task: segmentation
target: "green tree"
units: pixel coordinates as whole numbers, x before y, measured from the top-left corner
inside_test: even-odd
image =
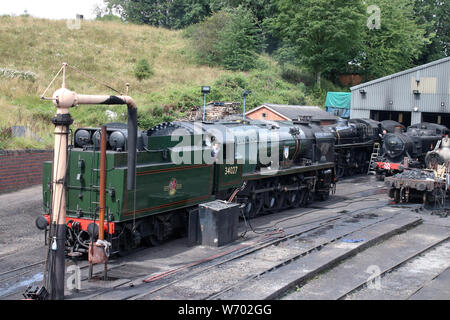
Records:
[[[198,63],[212,66],[217,65],[221,65],[223,55],[216,44],[219,42],[219,34],[225,25],[229,24],[231,19],[230,15],[224,10],[218,12],[207,18],[202,22],[187,28],[185,32],[186,36],[191,39],[191,47],[194,52],[197,59]]]
[[[268,52],[272,52],[276,50],[280,44],[280,40],[271,33],[270,19],[276,16],[278,12],[277,8],[276,1],[272,0],[210,0],[210,5],[211,11],[216,12],[226,8],[236,8],[241,6],[251,11],[254,17],[256,18],[255,23],[261,31],[262,42],[263,41]]]
[[[210,14],[209,4],[209,0],[104,0],[109,11],[115,10],[120,13],[123,20],[130,22],[177,29],[182,28],[190,24],[197,23]]]
[[[416,18],[418,24],[426,27],[426,37],[430,38],[430,41],[424,49],[416,63],[421,64],[427,63],[450,55],[450,1],[436,0],[415,0],[414,5],[414,15]]]
[[[192,38],[192,46],[200,63],[205,63],[211,65],[219,65],[231,70],[247,70],[251,69],[255,66],[257,55],[262,49],[260,30],[256,25],[255,19],[250,10],[240,6],[236,8],[226,8],[216,13],[201,23],[191,27],[187,32],[188,37]]]
[[[277,0],[279,13],[277,17],[272,19],[271,24],[275,34],[284,41],[284,56],[293,57],[295,64],[308,67],[315,75],[317,84],[320,88],[321,75],[325,72],[334,72],[345,69],[350,61],[357,55],[361,41],[361,27],[364,23],[364,8],[360,0]]]
[[[219,33],[218,36],[219,41],[216,45],[222,56],[221,64],[227,69],[232,70],[248,70],[254,68],[257,57],[257,53],[261,50],[260,30],[256,26],[256,21],[251,11],[242,7],[237,7],[239,8],[229,10],[230,20]]]
[[[418,24],[413,15],[413,3],[409,0],[377,0],[373,3],[380,8],[381,19],[379,28],[363,27],[363,42],[359,57],[354,61],[366,74],[370,78],[377,78],[400,71],[413,66],[414,60],[418,58],[425,46],[429,41],[425,35],[426,27]]]

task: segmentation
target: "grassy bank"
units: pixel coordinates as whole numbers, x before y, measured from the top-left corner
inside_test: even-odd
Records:
[[[80,29],[69,29],[65,22],[27,17],[0,17],[0,70],[0,112],[0,127],[2,131],[13,125],[27,125],[44,140],[39,142],[28,139],[11,139],[5,134],[0,134],[0,149],[52,147],[52,126],[50,120],[56,110],[49,101],[41,101],[39,97],[64,62],[77,68],[123,92],[127,83],[131,84],[129,94],[135,99],[139,108],[139,122],[142,129],[163,121],[170,121],[181,117],[188,108],[202,105],[203,98],[200,92],[200,85],[210,85],[213,89],[207,100],[242,101],[241,93],[243,89],[253,90],[247,101],[247,108],[253,108],[264,102],[299,104],[317,104],[322,97],[308,90],[303,83],[294,83],[283,80],[281,67],[268,56],[259,56],[256,68],[249,72],[233,72],[200,65],[192,58],[191,43],[183,36],[183,32],[152,27],[103,21],[82,21]],[[127,113],[122,106],[84,106],[71,110],[75,126],[93,126],[112,121],[124,121]],[[67,76],[67,86],[78,93],[89,94],[114,94],[114,92],[74,71],[69,69]],[[152,77],[139,81],[133,70],[140,59],[147,59],[153,71]],[[59,79],[48,91],[47,96],[51,95],[61,84]],[[117,119],[107,118],[106,109],[117,113]]]

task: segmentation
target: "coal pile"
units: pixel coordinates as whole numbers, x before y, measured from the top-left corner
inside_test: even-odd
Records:
[[[402,172],[395,175],[394,176],[395,178],[402,179],[408,179],[423,180],[432,179],[430,180],[435,180],[435,176],[433,172],[416,169],[412,169],[410,170],[406,170]]]

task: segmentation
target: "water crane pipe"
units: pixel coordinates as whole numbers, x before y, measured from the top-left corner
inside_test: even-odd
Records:
[[[127,190],[135,190],[136,174],[137,132],[137,107],[133,99],[128,96],[86,95],[80,95],[75,92],[65,88],[65,82],[63,78],[63,87],[57,90],[53,95],[52,100],[57,109],[56,115],[52,120],[55,126],[55,140],[53,170],[52,219],[50,227],[51,247],[51,253],[49,257],[48,268],[51,283],[50,294],[51,299],[64,299],[64,293],[65,255],[64,254],[66,234],[66,214],[65,183],[65,177],[67,169],[67,153],[69,126],[73,121],[68,110],[72,107],[83,104],[97,104],[118,105],[126,104],[128,108],[128,165]],[[100,224],[100,229],[104,227]]]
[[[74,107],[80,104],[95,104],[118,105],[126,104],[128,108],[128,146],[129,144],[128,153],[128,175],[127,182],[128,190],[135,190],[136,160],[137,136],[137,108],[136,104],[132,98],[128,96],[89,95],[84,95],[78,94],[65,88],[61,88],[54,93],[53,97],[53,101],[55,105],[61,113],[68,113],[69,108]]]

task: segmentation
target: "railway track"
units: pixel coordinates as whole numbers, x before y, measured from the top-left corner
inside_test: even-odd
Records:
[[[247,244],[236,248],[230,252],[226,252],[211,259],[202,259],[205,261],[197,261],[193,263],[152,276],[145,279],[147,284],[154,285],[157,283],[162,288],[152,288],[157,291],[182,281],[184,276],[198,269],[198,273],[217,267],[229,262],[251,254],[263,248],[274,245],[302,235],[303,234],[334,223],[337,219],[349,216],[352,212],[344,210],[340,214],[318,219],[312,219],[302,223],[306,227],[300,230],[293,230],[290,234],[282,233],[271,234],[280,230],[277,226],[284,222],[311,214],[321,210],[335,210],[345,208],[362,199],[357,200],[351,199],[339,202],[336,206],[334,201],[330,199],[322,204],[324,206],[305,208],[307,210],[298,214],[282,219],[271,225],[252,229],[259,234],[265,234],[252,245]],[[123,288],[130,284],[131,280],[115,289],[128,292],[122,296],[128,298],[141,295],[135,281],[130,285],[136,288]],[[378,193],[380,188],[374,188],[368,192],[364,190],[365,201],[371,201],[380,200],[377,198],[371,199],[368,195],[372,195]],[[99,292],[88,296],[89,299],[99,297],[106,299],[105,294],[111,290],[99,290]],[[285,226],[284,231],[292,228],[292,226]],[[354,192],[351,194],[357,194],[362,192]],[[263,230],[263,232],[257,232]]]
[[[412,254],[402,261],[392,266],[386,268],[379,273],[379,281],[387,274],[396,270],[402,266],[416,258],[421,255],[431,250],[441,244],[449,240],[450,236],[446,237],[446,238],[436,242],[417,252]],[[347,297],[368,285],[368,281],[363,281],[344,294],[337,298],[337,300],[343,300],[347,298]],[[423,286],[419,287],[422,288]]]
[[[39,273],[39,268],[42,267],[45,261],[44,260],[33,263],[27,265],[0,273],[0,299],[5,299],[23,292],[22,288],[26,288],[29,284],[33,283],[42,279],[42,273],[43,272]],[[31,272],[33,275],[29,276]]]
[[[419,290],[425,283],[450,266],[450,230],[444,226],[432,224],[425,221],[422,224],[385,240],[360,252],[324,273],[299,285],[294,289],[287,292],[279,298],[286,300],[333,300],[344,299],[348,300],[375,299],[393,299],[397,300],[408,299],[409,295]]]
[[[253,244],[240,245],[233,249],[226,251],[221,254],[206,258],[184,266],[174,269],[141,280],[148,284],[153,283],[150,293],[154,293],[176,284],[188,278],[202,273],[230,262],[244,257],[267,247],[277,245],[282,242],[298,237],[305,233],[316,230],[329,224],[335,221],[345,215],[343,214],[338,217],[330,218],[324,221],[310,221],[304,225],[318,224],[301,231],[283,235],[274,235],[270,237],[263,236]],[[142,293],[141,287],[137,293],[131,293],[127,294],[127,298],[137,299],[140,295],[149,293],[149,292]],[[107,292],[104,291],[99,293],[89,296],[90,299],[103,295]]]
[[[265,274],[272,272],[285,266],[299,259],[304,257],[312,252],[319,251],[326,246],[332,243],[344,238],[349,235],[357,231],[360,231],[373,225],[371,224],[355,230],[351,231],[329,240],[320,243],[313,247],[299,253],[283,261],[272,267],[261,272],[250,275],[245,278],[238,283],[233,284],[205,298],[208,300],[213,300],[218,299],[226,293],[238,286],[242,285],[251,280],[257,279]],[[385,220],[382,220],[375,223],[375,224],[380,222]]]
[[[346,200],[342,201],[342,196],[335,199],[330,199],[319,206],[319,202],[314,204],[299,214],[288,217],[277,222],[271,226],[255,228],[254,231],[265,235],[255,243],[251,244],[247,244],[230,252],[207,261],[200,261],[184,268],[178,268],[172,272],[152,278],[148,282],[158,283],[159,286],[164,286],[160,289],[154,288],[152,289],[158,291],[180,282],[191,273],[195,271],[199,273],[219,267],[253,254],[258,251],[271,246],[278,246],[280,243],[288,241],[307,233],[334,223],[338,220],[351,214],[351,212],[344,211],[340,214],[331,217],[319,219],[313,219],[304,223],[305,228],[299,231],[291,226],[285,226],[281,232],[278,226],[282,223],[292,219],[296,219],[321,210],[335,210],[347,207],[356,202],[361,201],[358,197],[365,198],[365,201],[374,201],[378,199],[370,199],[370,196],[382,192],[380,187],[374,189],[352,192],[346,194]],[[42,278],[42,273],[40,269],[44,265],[45,260],[40,260],[20,267],[0,273],[0,290],[2,289],[2,285],[7,285],[11,287],[17,287],[17,290],[9,290],[4,294],[0,291],[0,299],[3,299],[21,294],[28,284],[39,282]],[[126,264],[127,257],[112,260],[109,266],[109,271]],[[80,261],[79,266],[82,271],[87,270],[88,266],[87,261]],[[133,280],[130,280],[118,285],[118,288],[122,287]],[[2,262],[7,262],[8,256],[2,257]],[[86,273],[82,278],[83,281],[87,279]],[[135,298],[139,298],[140,293],[135,295]],[[287,230],[293,231],[287,235]]]
[[[175,286],[180,286],[185,282],[189,283],[196,279],[195,282],[202,283],[207,274],[213,274],[218,272],[229,275],[233,268],[239,268],[240,265],[252,260],[257,255],[262,256],[267,255],[269,256],[276,252],[281,243],[290,243],[295,245],[298,237],[315,232],[321,232],[329,228],[340,220],[344,220],[350,216],[347,213],[321,224],[289,235],[278,239],[272,240],[253,248],[244,251],[220,261],[215,261],[214,263],[190,270],[162,284],[156,283],[150,288],[147,286],[142,286],[133,292],[129,292],[122,297],[125,299],[143,299],[160,298],[154,296],[164,292],[163,298],[178,298],[166,292],[173,290]],[[238,285],[272,271],[288,264],[315,251],[319,251],[327,245],[345,237],[355,232],[390,218],[384,218],[378,220],[363,227],[351,228],[347,227],[347,232],[344,227],[342,231],[339,235],[303,249],[299,251],[298,246],[295,246],[289,256],[280,263],[271,261],[269,266],[261,266],[252,272],[247,272],[246,276],[233,279],[233,283],[229,283],[218,290],[206,293],[204,292],[193,298],[198,299],[214,299]],[[97,296],[103,299],[109,297],[105,294]],[[111,299],[114,295],[117,299],[119,296],[112,294]],[[286,250],[286,244],[281,250]],[[161,280],[159,277],[154,280]],[[194,297],[189,296],[190,300]]]
[[[361,210],[352,211],[342,210],[339,214],[318,219],[316,218],[303,222],[304,228],[293,230],[295,226],[288,225],[283,228],[284,233],[271,234],[280,230],[278,226],[289,220],[296,219],[323,210],[332,210],[345,209],[356,202],[365,201],[377,201],[380,199],[369,197],[381,192],[381,186],[367,190],[347,193],[347,196],[352,198],[340,202],[331,199],[316,207],[312,206],[299,214],[289,216],[274,223],[268,226],[253,228],[252,229],[259,234],[265,234],[252,245],[246,244],[236,248],[230,252],[226,252],[211,259],[204,259],[187,265],[145,278],[146,284],[151,286],[151,291],[156,292],[172,286],[186,278],[224,265],[224,264],[232,262],[270,246],[274,246],[307,233],[334,223],[339,219],[347,217]],[[142,292],[142,286],[134,281],[130,280],[115,287],[116,294],[110,294],[111,289],[102,290],[92,295],[84,297],[90,299],[117,299],[136,299],[149,292]],[[358,199],[354,199],[354,195],[363,195]],[[286,234],[287,229],[292,233]],[[149,291],[148,285],[145,290]],[[122,292],[123,294],[117,294],[117,292]],[[384,206],[384,202],[379,207]]]

